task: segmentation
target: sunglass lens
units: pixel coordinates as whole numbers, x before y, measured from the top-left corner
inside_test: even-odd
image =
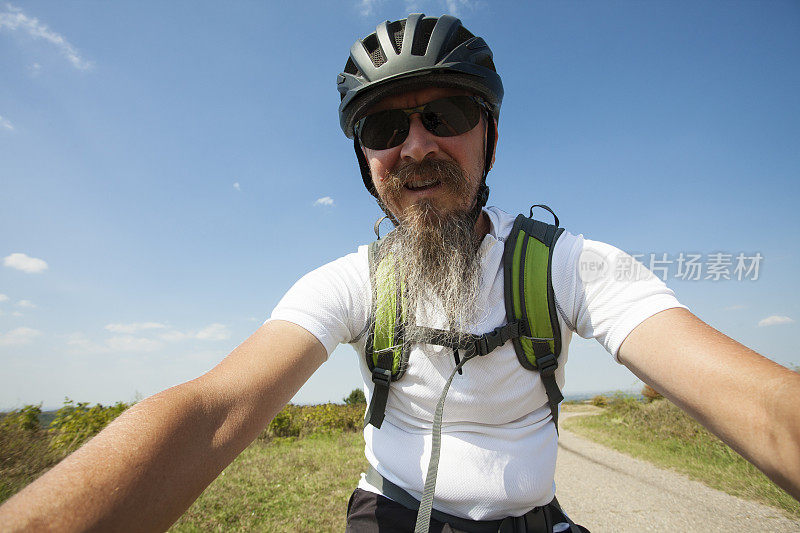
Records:
[[[423,123],[428,130],[440,137],[447,137],[460,135],[469,131],[478,124],[480,116],[480,110],[477,104],[470,98],[466,96],[454,96],[433,101],[426,105],[422,117]]]
[[[481,111],[480,107],[472,97],[459,95],[439,99],[428,103],[423,106],[420,115],[424,127],[433,134],[440,137],[448,137],[461,135],[473,129],[479,123]],[[395,147],[404,142],[408,135],[410,126],[409,115],[414,114],[416,110],[391,109],[372,114],[362,119],[357,128],[360,140],[363,146],[371,149],[382,150]]]
[[[360,139],[363,145],[371,149],[380,150],[391,148],[397,146],[403,142],[408,135],[409,127],[409,120],[402,110],[386,110],[374,114],[364,118],[360,134]]]

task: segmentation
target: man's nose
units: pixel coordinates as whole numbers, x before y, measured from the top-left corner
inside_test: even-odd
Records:
[[[400,156],[403,160],[421,161],[427,157],[432,157],[436,156],[439,150],[438,144],[434,135],[425,128],[422,122],[420,114],[416,113],[410,116],[409,133],[402,145]]]

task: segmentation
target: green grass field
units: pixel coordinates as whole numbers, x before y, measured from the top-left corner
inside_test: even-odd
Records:
[[[299,438],[276,439],[270,442],[257,441],[249,447],[213,482],[170,531],[178,532],[249,531],[291,532],[297,531],[339,532],[344,530],[347,502],[367,464],[363,451],[364,445],[361,433],[332,432]]]
[[[645,403],[629,398],[618,397],[611,400],[599,415],[575,417],[565,422],[564,427],[590,439],[627,454],[682,473],[709,486],[736,496],[773,506],[783,510],[789,517],[800,518],[800,504],[734,451],[667,400],[657,400],[650,403]]]
[[[367,466],[360,427],[364,406],[326,404],[317,406],[287,406],[268,427],[205,491],[170,530],[175,532],[226,531],[268,531],[283,532],[306,531],[340,531],[344,530],[347,501]],[[620,451],[681,472],[720,490],[782,509],[792,518],[800,518],[800,504],[734,452],[664,399],[646,403],[628,398],[611,398],[598,416],[582,416],[565,421],[566,428]],[[37,477],[116,414],[116,407],[94,408],[69,408],[57,431],[47,431],[34,422],[35,408],[0,420],[0,503]],[[586,406],[565,405],[565,411],[580,410]]]

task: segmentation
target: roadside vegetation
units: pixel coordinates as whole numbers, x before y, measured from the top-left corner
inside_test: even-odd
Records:
[[[366,469],[361,432],[365,407],[363,391],[355,390],[342,403],[308,406],[287,405],[249,447],[212,483],[170,530],[175,532],[236,531],[343,531],[348,499],[362,472]],[[657,393],[651,390],[636,398],[619,395],[597,396],[589,402],[595,406],[569,405],[571,411],[587,409],[601,412],[596,416],[581,416],[565,421],[565,427],[618,450],[684,473],[715,488],[783,509],[792,517],[800,517],[800,505],[734,452]],[[130,405],[121,403],[111,406],[93,405],[68,401],[55,413],[42,413],[40,406],[28,406],[0,417],[0,504],[13,495],[95,434]]]
[[[590,439],[627,454],[682,473],[709,486],[737,496],[780,508],[793,518],[800,518],[800,504],[734,451],[650,387],[646,386],[640,398],[620,394],[595,396],[588,403],[603,408],[598,415],[574,417],[564,422],[564,427]]]
[[[22,408],[0,416],[0,504],[37,478],[99,431],[131,405],[120,402],[110,407],[99,404],[90,407],[88,403],[74,403],[71,399],[66,399],[62,408],[55,412],[53,417],[42,412],[40,405],[28,405]],[[53,420],[44,426],[42,421],[49,418]]]
[[[364,391],[355,390],[340,403],[309,406],[287,405],[257,438],[206,490],[173,527],[170,531],[343,531],[348,499],[366,466],[361,431],[365,407]],[[11,497],[89,439],[131,405],[122,403],[110,406],[76,403],[68,399],[56,413],[43,413],[40,406],[30,405],[0,416],[0,503]]]

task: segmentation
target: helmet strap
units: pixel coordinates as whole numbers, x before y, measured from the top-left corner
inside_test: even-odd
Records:
[[[391,212],[381,199],[376,190],[372,181],[371,171],[357,136],[354,136],[354,150],[356,154],[364,184],[368,190],[375,198],[379,206],[395,227],[398,226],[398,222]]]
[[[476,223],[482,209],[486,204],[488,200],[490,190],[486,183],[486,178],[492,165],[492,161],[496,144],[496,124],[493,117],[488,111],[485,110],[485,149],[484,158],[485,156],[483,175],[476,196],[476,203],[472,213],[473,217]]]

